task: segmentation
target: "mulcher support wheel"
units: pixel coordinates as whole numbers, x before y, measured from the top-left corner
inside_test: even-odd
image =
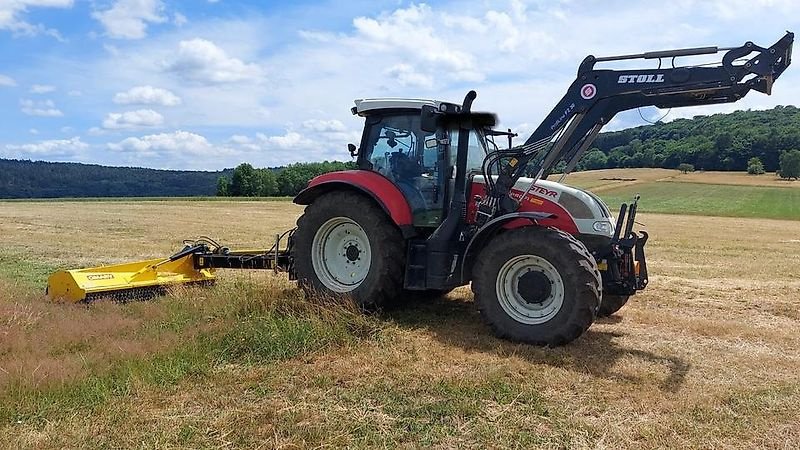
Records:
[[[474,267],[472,288],[475,294],[475,301],[483,318],[499,337],[538,345],[557,346],[571,342],[587,330],[594,320],[601,296],[601,278],[594,259],[583,244],[572,236],[557,229],[530,226],[507,231],[495,237],[480,253]]]

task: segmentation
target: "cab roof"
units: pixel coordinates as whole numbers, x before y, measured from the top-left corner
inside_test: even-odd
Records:
[[[439,108],[442,103],[451,104],[449,103],[436,100],[424,99],[390,98],[373,98],[371,99],[356,99],[354,102],[356,106],[352,109],[352,113],[362,116],[374,112],[381,110],[404,109],[408,109],[421,110],[423,105],[430,105]]]

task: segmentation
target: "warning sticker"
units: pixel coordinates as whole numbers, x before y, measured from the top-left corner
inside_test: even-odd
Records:
[[[106,273],[108,274],[99,274],[87,275],[87,280],[93,281],[114,279],[114,274],[110,274]]]
[[[581,89],[581,97],[586,100],[589,100],[595,97],[596,93],[596,86],[593,84],[585,84]]]

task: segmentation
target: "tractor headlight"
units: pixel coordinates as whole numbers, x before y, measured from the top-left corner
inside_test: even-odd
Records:
[[[595,223],[594,221],[592,228],[599,233],[608,234],[609,236],[613,232],[611,223],[606,221],[596,221]]]

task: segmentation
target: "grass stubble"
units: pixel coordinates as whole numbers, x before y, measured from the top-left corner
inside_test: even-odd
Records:
[[[133,214],[105,205],[84,204],[84,234],[74,237],[69,258],[49,255],[41,234],[28,235],[23,223],[60,224],[53,215],[69,214],[27,205],[16,215],[0,207],[9,238],[0,268],[0,446],[38,448],[73,447],[226,447],[305,448],[309,447],[636,448],[673,447],[704,448],[796,448],[800,442],[800,340],[796,332],[800,323],[800,221],[643,214],[640,219],[653,236],[649,244],[651,284],[615,317],[598,321],[582,338],[565,348],[541,349],[494,339],[479,320],[467,288],[432,302],[407,305],[365,317],[345,305],[304,301],[290,282],[270,274],[225,272],[217,288],[179,290],[157,301],[124,305],[98,304],[88,307],[45,304],[38,289],[48,267],[101,257],[121,259],[154,255],[171,245],[176,232],[166,231],[142,250],[137,243],[148,238],[147,228],[177,205],[152,203]],[[189,225],[249,246],[256,228],[273,232],[291,224],[298,210],[287,204],[279,217],[259,212],[257,204],[214,203]],[[116,220],[126,229],[117,240],[94,241],[91,237]],[[29,276],[10,276],[13,260],[23,253],[33,260]],[[237,226],[226,230],[215,221],[225,217],[241,217]]]

